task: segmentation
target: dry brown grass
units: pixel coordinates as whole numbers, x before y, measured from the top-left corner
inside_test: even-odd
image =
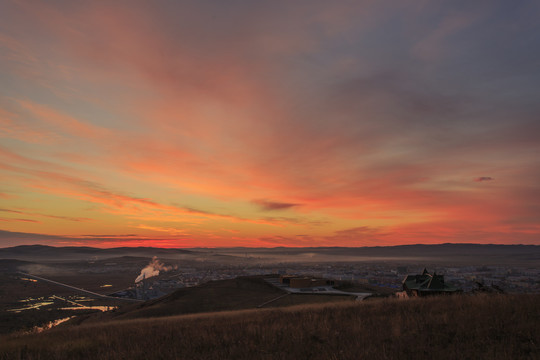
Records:
[[[540,295],[497,295],[493,296],[451,296],[425,299],[395,300],[384,300],[369,302],[309,305],[277,309],[246,310],[206,314],[187,315],[162,318],[113,321],[101,324],[86,324],[55,329],[33,336],[14,335],[0,339],[0,359],[7,359],[536,359],[540,358]]]

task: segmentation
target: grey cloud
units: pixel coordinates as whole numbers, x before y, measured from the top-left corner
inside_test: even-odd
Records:
[[[473,180],[476,182],[493,181],[494,179],[494,178],[486,176],[481,176],[483,177],[478,177]]]
[[[253,203],[257,205],[262,209],[267,211],[282,210],[289,209],[293,207],[300,206],[300,204],[291,203],[287,203],[271,201],[263,199],[259,199],[257,200],[253,200]]]

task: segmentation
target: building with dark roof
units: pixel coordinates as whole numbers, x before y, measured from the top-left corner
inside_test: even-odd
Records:
[[[424,267],[423,273],[415,275],[407,275],[403,281],[403,291],[409,296],[424,296],[440,294],[450,294],[460,292],[462,291],[444,282],[444,275],[439,275],[435,273],[431,274]]]

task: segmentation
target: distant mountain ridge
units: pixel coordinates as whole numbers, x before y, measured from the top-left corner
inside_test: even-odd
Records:
[[[72,258],[89,257],[95,256],[104,257],[110,257],[130,255],[131,256],[144,256],[142,257],[185,254],[193,254],[193,251],[182,249],[171,249],[147,247],[126,247],[108,248],[84,247],[56,247],[45,245],[38,245],[23,245],[5,248],[0,248],[0,258],[40,258],[45,257],[64,258],[68,259]]]
[[[290,251],[292,250],[329,249],[373,249],[406,248],[444,248],[460,246],[461,247],[484,247],[507,248],[540,248],[540,245],[516,244],[491,244],[469,243],[443,243],[441,244],[408,244],[400,245],[378,246],[360,246],[356,247],[352,246],[349,247],[337,246],[303,247],[287,247],[283,246],[273,247],[214,247],[172,248],[150,247],[144,247],[140,246],[132,247],[123,246],[125,247],[104,248],[85,246],[55,246],[38,244],[28,245],[20,245],[9,247],[0,248],[0,251],[8,249],[81,249],[98,250],[103,251],[125,249],[158,249],[167,251],[218,250],[222,249],[233,250],[284,250]]]
[[[131,247],[101,248],[81,246],[56,247],[45,245],[23,245],[12,247],[0,248],[0,259],[38,259],[43,258],[68,259],[97,257],[102,258],[124,256],[150,257],[155,256],[161,257],[192,256],[196,257],[200,255],[211,256],[215,258],[221,256],[229,256],[243,258],[263,256],[282,257],[293,256],[307,262],[310,257],[320,257],[349,258],[348,262],[357,257],[358,261],[381,258],[404,259],[427,259],[431,258],[438,261],[445,259],[467,260],[484,259],[496,262],[500,259],[512,259],[516,261],[540,261],[540,245],[513,245],[446,243],[444,244],[423,244],[388,246],[364,247],[320,247],[288,248],[284,247],[266,248],[192,248],[188,249],[148,247]]]

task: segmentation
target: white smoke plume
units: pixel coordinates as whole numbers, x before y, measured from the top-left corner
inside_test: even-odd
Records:
[[[169,271],[173,269],[173,267],[171,266],[166,266],[154,256],[151,261],[147,266],[142,269],[140,275],[135,279],[135,283],[137,283],[141,281],[146,278],[148,278],[159,275],[161,270],[162,271]]]

